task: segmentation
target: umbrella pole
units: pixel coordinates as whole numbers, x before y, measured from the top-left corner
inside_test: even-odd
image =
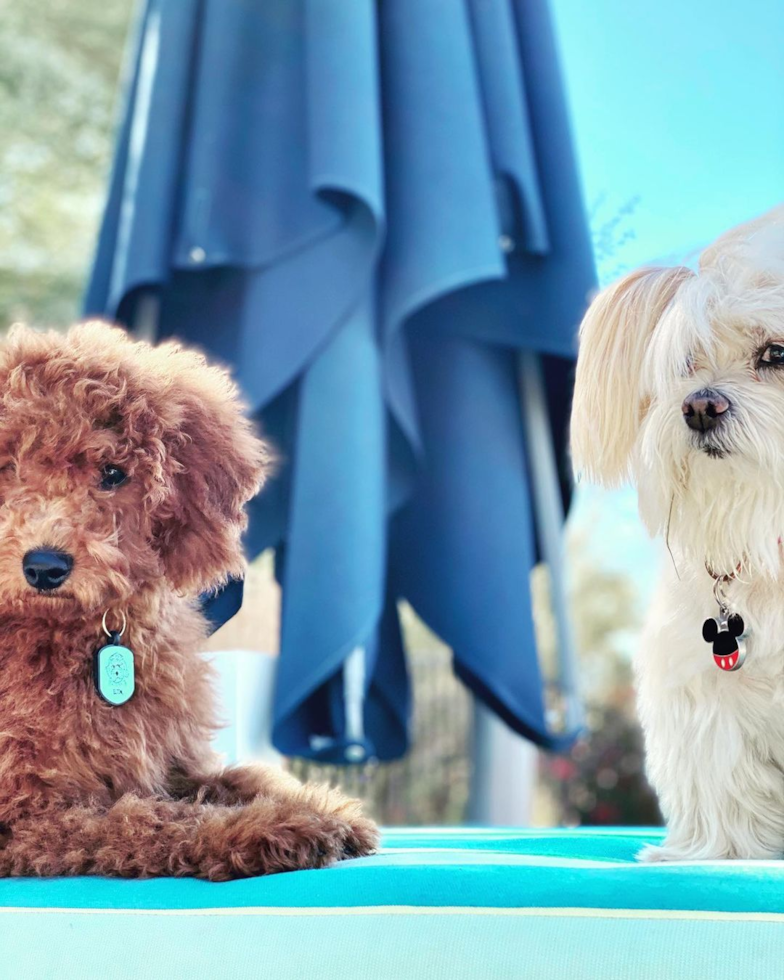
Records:
[[[534,745],[512,730],[477,698],[473,698],[472,762],[470,791],[466,819],[469,825],[515,827],[531,825],[535,779],[537,769],[538,751]]]
[[[367,754],[364,745],[365,738],[364,725],[364,706],[366,683],[366,652],[364,647],[358,646],[352,650],[344,662],[343,675],[343,685],[345,720],[345,735],[347,743],[345,750],[346,761],[354,763],[365,761]]]
[[[157,340],[160,309],[160,300],[157,294],[151,290],[140,293],[136,300],[132,322],[130,326],[132,332],[137,339],[153,343]]]
[[[563,543],[564,514],[561,502],[556,462],[550,429],[539,355],[529,351],[522,351],[520,358],[519,375],[521,403],[527,444],[534,505],[535,524],[543,558],[549,569],[551,602],[556,628],[556,651],[558,667],[556,686],[563,708],[563,725],[567,733],[573,733],[583,726],[584,716],[579,693],[577,660],[568,604]]]
[[[563,710],[563,727],[568,733],[579,729],[584,718],[578,690],[576,658],[570,619],[564,570],[563,537],[564,519],[539,357],[534,353],[523,352],[520,359],[519,375],[521,406],[530,463],[535,524],[543,558],[549,567],[551,600],[556,626],[558,674],[556,687]],[[475,698],[472,747],[472,778],[467,817],[470,824],[490,826],[517,826],[531,824],[538,752],[532,744],[514,732]]]

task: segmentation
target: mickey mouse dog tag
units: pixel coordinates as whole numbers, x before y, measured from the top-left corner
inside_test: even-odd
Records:
[[[713,645],[713,658],[718,668],[731,673],[743,667],[747,653],[745,640],[741,637],[745,630],[745,625],[741,616],[737,614],[729,615],[722,609],[718,618],[708,618],[703,624],[702,631],[704,640]]]

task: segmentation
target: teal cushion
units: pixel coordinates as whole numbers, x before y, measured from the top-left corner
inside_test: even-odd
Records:
[[[0,880],[0,977],[48,978],[224,978],[400,978],[527,977],[546,978],[667,977],[780,977],[784,919],[784,862],[702,862],[695,864],[638,865],[633,858],[643,844],[659,839],[659,831],[613,830],[418,830],[388,831],[379,855],[344,863],[326,871],[310,871],[218,884],[186,879],[131,881],[89,878]]]

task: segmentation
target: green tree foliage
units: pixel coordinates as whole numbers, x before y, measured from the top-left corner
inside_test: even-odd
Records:
[[[92,257],[111,155],[118,80],[134,5],[132,0],[47,0],[46,4],[15,0],[0,0],[0,205],[0,329],[19,318],[41,324],[62,325],[76,317],[84,281]]]

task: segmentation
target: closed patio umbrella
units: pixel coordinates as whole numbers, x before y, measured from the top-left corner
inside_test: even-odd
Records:
[[[336,761],[398,757],[408,745],[409,687],[396,604],[405,598],[454,651],[456,671],[513,728],[542,746],[562,747],[575,732],[551,730],[546,720],[527,580],[548,526],[566,494],[564,446],[575,330],[593,282],[592,260],[571,147],[546,0],[147,0],[142,16],[105,214],[85,309],[135,325],[152,313],[159,337],[177,336],[232,364],[249,404],[281,455],[279,476],[251,506],[248,554],[274,546],[283,593],[281,650],[275,698],[274,740],[283,752]],[[542,433],[554,443],[562,486],[549,465]],[[217,623],[229,614],[211,607]]]

